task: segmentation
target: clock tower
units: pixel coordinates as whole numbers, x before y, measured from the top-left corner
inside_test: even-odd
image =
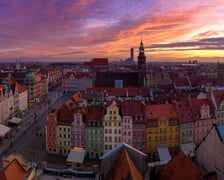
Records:
[[[138,62],[138,81],[139,87],[145,87],[147,86],[146,83],[147,85],[146,80],[146,57],[144,53],[144,46],[142,40],[141,38],[141,40],[139,49]]]

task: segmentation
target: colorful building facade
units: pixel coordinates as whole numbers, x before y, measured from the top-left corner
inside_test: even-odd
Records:
[[[85,132],[86,136],[86,146],[87,156],[91,158],[98,158],[102,156],[103,154],[103,127],[102,125],[103,109],[104,111],[103,107],[100,107],[95,106],[91,107],[88,107],[87,115],[86,120]]]
[[[105,153],[111,150],[115,147],[122,142],[122,119],[120,110],[120,106],[117,104],[115,100],[111,100],[113,101],[106,107],[106,111],[103,119],[104,135],[104,153]]]
[[[147,123],[146,134],[146,153],[155,152],[158,147],[166,147],[170,149],[170,150],[174,150],[179,147],[179,121],[176,109],[175,108],[174,104],[162,104],[158,105],[146,105],[145,110]]]
[[[85,148],[85,125],[83,121],[83,116],[80,112],[76,111],[78,112],[74,113],[74,121],[72,123],[72,146],[74,147]]]
[[[209,131],[212,127],[213,123],[217,123],[216,122],[215,116],[213,111],[214,111],[208,99],[192,99],[191,101],[190,99],[191,108],[194,119],[195,125],[194,123],[195,144],[199,144],[208,133]]]

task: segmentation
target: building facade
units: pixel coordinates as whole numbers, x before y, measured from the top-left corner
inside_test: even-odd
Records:
[[[106,112],[103,119],[104,135],[104,153],[105,153],[111,150],[115,147],[122,142],[122,119],[120,110],[120,106],[117,104],[115,100],[111,100],[113,101],[107,106],[106,111]]]
[[[45,125],[46,144],[46,151],[49,153],[54,154],[58,154],[60,153],[60,149],[58,149],[57,144],[58,146],[57,129],[57,110],[55,110],[55,111],[47,116],[47,119]]]
[[[62,88],[63,92],[68,93],[73,93],[77,91],[82,91],[86,89],[87,88],[93,87],[93,81],[88,72],[83,72],[85,73],[79,72],[80,73],[74,72],[68,72],[63,76],[62,81]]]
[[[72,124],[72,146],[74,147],[85,148],[85,125],[83,121],[83,116],[80,112],[76,111],[78,112],[74,113],[74,120]]]
[[[156,152],[157,147],[166,147],[170,150],[174,152],[179,146],[179,121],[176,109],[175,108],[174,104],[162,104],[160,105],[146,105],[145,110],[147,123],[146,134],[146,151],[147,153]]]
[[[86,141],[86,145],[85,145],[87,153],[87,156],[91,158],[98,158],[102,156],[103,154],[103,138],[104,140],[103,133],[102,119],[103,115],[103,107],[91,106],[93,107],[88,107],[88,108],[85,127]]]

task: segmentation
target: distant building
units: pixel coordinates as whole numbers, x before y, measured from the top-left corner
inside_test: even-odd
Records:
[[[138,87],[138,73],[136,72],[114,72],[108,71],[110,72],[97,72],[96,75],[95,87],[116,87],[116,82],[117,80],[122,81],[122,87]]]
[[[53,70],[45,70],[39,72],[44,76],[42,77],[45,77],[48,81],[48,88],[49,90],[53,90],[58,87],[61,87],[62,79],[62,72],[60,70],[56,69],[51,69]]]
[[[14,80],[24,86],[28,91],[28,103],[29,107],[34,105],[38,105],[44,101],[48,94],[48,83],[47,79],[42,76],[41,74],[32,72],[24,73],[26,72],[14,72],[10,73],[6,72],[0,72],[0,80],[3,80],[9,76]]]
[[[88,72],[78,72],[80,73],[74,72],[68,72],[63,76],[62,81],[62,88],[63,92],[68,93],[74,93],[78,91],[82,91],[86,89],[86,88],[90,88],[93,87],[93,81]]]

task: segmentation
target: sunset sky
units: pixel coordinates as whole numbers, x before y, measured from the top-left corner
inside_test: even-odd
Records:
[[[73,59],[77,61],[89,60],[95,57],[107,57],[111,60],[115,60],[124,59],[129,57],[129,51],[131,47],[135,47],[135,59],[136,59],[141,38],[141,33],[145,49],[147,61],[167,61],[188,59],[192,59],[220,61],[224,60],[224,0],[122,0],[0,0],[0,59],[17,58],[62,59],[60,60]]]

